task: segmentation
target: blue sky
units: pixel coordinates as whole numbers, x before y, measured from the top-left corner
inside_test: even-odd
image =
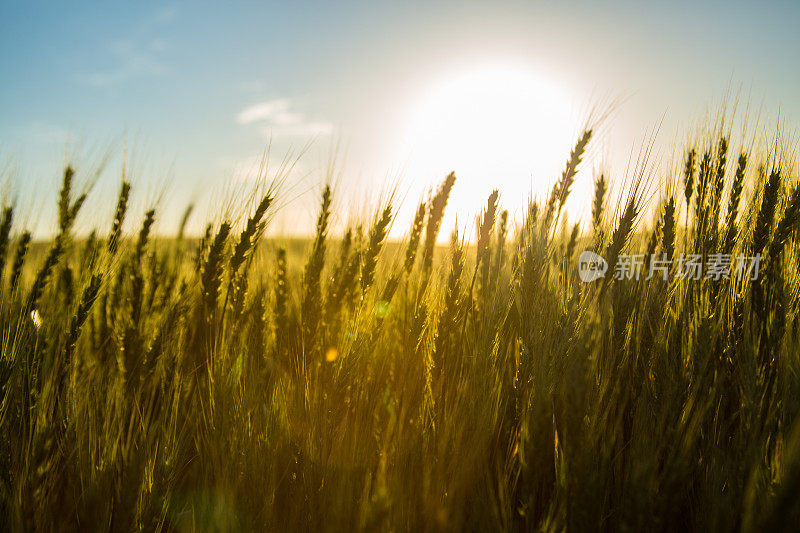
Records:
[[[69,3],[3,0],[0,12],[0,167],[12,184],[6,190],[27,208],[28,222],[44,235],[52,228],[58,174],[66,150],[86,175],[110,146],[111,157],[93,191],[94,211],[109,218],[123,150],[126,145],[140,210],[157,200],[163,212],[159,229],[168,234],[188,200],[215,206],[270,141],[273,160],[315,139],[286,186],[287,217],[276,218],[277,231],[300,232],[312,221],[314,195],[334,146],[339,146],[339,202],[361,214],[367,201],[395,186],[405,200],[399,228],[418,197],[450,168],[462,177],[452,199],[458,208],[477,209],[490,189],[498,187],[513,212],[527,191],[546,191],[570,149],[583,115],[593,103],[623,100],[604,129],[598,153],[604,165],[621,174],[629,151],[663,118],[659,137],[665,148],[728,91],[762,110],[762,126],[774,128],[778,118],[792,132],[800,119],[800,30],[799,2],[549,2],[284,2]],[[509,94],[502,86],[472,95],[447,85],[448,78],[474,82],[471,71],[492,72],[497,64],[536,74],[530,99],[554,98],[529,109],[534,118],[539,109],[567,106],[571,122],[565,128],[530,120],[553,153],[550,161],[517,148],[527,126],[492,120],[492,108]],[[450,153],[418,128],[435,120],[426,116],[409,128],[409,118],[432,106],[431,94],[440,94],[438,102],[462,101],[485,122],[464,122],[457,132],[438,132],[454,141]],[[459,130],[476,129],[463,140],[478,139],[467,158],[459,158]],[[504,145],[519,154],[499,166],[476,164],[506,158]],[[82,222],[85,228],[102,217],[88,214]],[[437,160],[437,154],[451,154],[450,162]]]

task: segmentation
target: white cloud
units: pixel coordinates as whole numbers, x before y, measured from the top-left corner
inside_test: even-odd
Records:
[[[237,121],[241,124],[248,124],[254,122],[273,119],[274,115],[288,113],[289,103],[289,99],[277,99],[269,101],[262,102],[249,107],[240,112],[237,116]]]
[[[65,144],[69,140],[70,134],[69,130],[59,125],[53,123],[34,121],[20,131],[18,138],[27,143],[45,144],[52,145]]]
[[[235,181],[250,181],[265,177],[269,179],[279,177],[291,177],[295,179],[299,179],[310,171],[300,160],[293,158],[290,154],[282,158],[271,155],[266,156],[262,154],[255,154],[248,157],[223,156],[216,159],[216,164],[221,170],[230,172]]]
[[[154,50],[150,47],[140,47],[130,41],[117,41],[111,45],[111,53],[116,58],[118,65],[108,70],[96,72],[82,76],[78,80],[90,85],[100,87],[117,84],[139,76],[163,75],[167,70],[165,66],[159,62],[153,54]]]
[[[294,136],[299,136],[310,137],[320,135],[330,135],[333,131],[333,124],[322,121],[317,121],[313,122],[306,122],[295,124],[280,126],[282,125],[268,126],[262,129],[267,136],[277,137]]]
[[[167,6],[156,10],[139,29],[129,36],[111,43],[108,52],[113,60],[110,67],[92,72],[79,74],[75,79],[80,83],[97,87],[116,85],[134,78],[166,74],[168,70],[159,57],[168,47],[168,43],[159,36],[164,30],[164,26],[169,25],[176,17],[179,11],[173,6]]]
[[[159,38],[154,38],[149,42],[148,47],[152,52],[163,52],[166,48],[166,44],[164,40]]]
[[[178,14],[178,10],[176,6],[165,6],[160,8],[155,12],[154,17],[154,21],[159,24],[167,24],[175,20]]]
[[[238,84],[238,88],[243,92],[253,94],[259,94],[263,92],[268,89],[268,85],[264,80],[260,79],[254,79],[242,82]]]
[[[310,119],[305,115],[292,110],[292,102],[286,98],[279,98],[254,104],[237,114],[236,119],[239,124],[250,124],[257,123],[261,125],[261,130],[266,134],[273,137],[286,136],[305,136],[326,135],[332,133],[334,127],[330,122]]]

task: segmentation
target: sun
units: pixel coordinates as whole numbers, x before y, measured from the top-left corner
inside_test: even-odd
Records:
[[[534,69],[525,66],[497,64],[465,68],[443,77],[432,84],[412,107],[406,131],[406,141],[411,153],[409,171],[428,180],[452,170],[456,172],[458,183],[452,198],[454,211],[477,211],[491,189],[499,189],[507,207],[513,210],[522,206],[530,194],[539,195],[546,193],[567,156],[577,130],[577,124],[566,91]]]

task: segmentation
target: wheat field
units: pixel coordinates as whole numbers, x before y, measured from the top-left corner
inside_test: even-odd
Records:
[[[242,203],[237,218],[212,220],[201,238],[183,234],[191,207],[171,238],[150,235],[160,211],[154,207],[139,221],[125,216],[137,186],[121,180],[114,221],[95,220],[97,231],[77,236],[73,224],[85,200],[68,165],[57,200],[58,226],[48,242],[34,242],[7,204],[0,220],[2,358],[0,362],[0,511],[4,530],[289,531],[488,531],[791,530],[800,523],[800,297],[800,194],[790,146],[765,150],[744,147],[720,131],[689,140],[679,169],[665,176],[633,175],[617,200],[609,195],[616,178],[578,171],[594,132],[588,128],[578,139],[550,193],[516,221],[502,206],[502,191],[491,193],[476,223],[474,239],[456,230],[445,247],[437,244],[455,174],[448,175],[421,200],[403,242],[386,241],[398,206],[386,202],[341,234],[331,232],[336,188],[321,187],[315,237],[300,243],[265,236],[280,188],[272,185]],[[679,271],[688,254],[697,254],[704,265],[722,257],[760,257],[758,275],[685,276]],[[567,221],[565,203],[576,179],[595,181],[590,221]],[[578,255],[588,249],[607,261],[606,277],[585,284],[579,277]],[[662,267],[651,279],[614,275],[636,253],[644,254],[643,272]],[[665,184],[648,196],[644,183],[659,179]]]

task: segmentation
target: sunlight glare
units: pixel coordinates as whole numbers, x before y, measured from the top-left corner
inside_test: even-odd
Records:
[[[411,113],[406,139],[411,151],[409,168],[415,179],[441,179],[450,170],[455,170],[458,180],[451,199],[454,208],[448,212],[478,212],[491,189],[499,188],[505,206],[514,213],[526,203],[530,193],[542,197],[556,179],[574,141],[578,128],[564,91],[529,68],[502,65],[466,69],[433,85]],[[458,221],[461,226],[470,221]]]

